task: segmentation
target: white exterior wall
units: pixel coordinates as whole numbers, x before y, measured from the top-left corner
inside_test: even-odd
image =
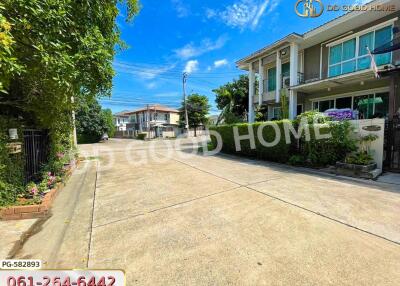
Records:
[[[125,116],[114,116],[114,123],[117,129],[117,131],[126,131],[126,124],[129,123],[129,117]]]
[[[371,154],[379,169],[383,169],[384,151],[384,135],[385,119],[368,119],[366,120],[354,120],[350,121],[354,128],[354,132],[356,137],[364,136],[372,134],[373,135],[377,135],[378,139],[372,142],[370,148]],[[362,129],[368,126],[377,126],[381,127],[379,131],[369,131]]]
[[[168,123],[170,124],[177,125],[179,124],[179,114],[177,113],[170,113],[170,119]]]

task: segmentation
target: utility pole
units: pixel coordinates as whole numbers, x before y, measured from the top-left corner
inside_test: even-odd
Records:
[[[187,134],[189,134],[189,130],[188,113],[187,106],[186,95],[185,86],[187,79],[188,74],[185,71],[183,74],[183,96],[184,102],[185,120],[185,129]]]

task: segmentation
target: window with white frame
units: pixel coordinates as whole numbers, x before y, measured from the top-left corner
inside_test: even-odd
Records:
[[[371,58],[368,53],[368,49],[372,50],[385,44],[392,40],[392,24],[383,28],[377,29],[344,41],[329,48],[329,77],[333,77],[345,74],[370,68],[371,62]],[[374,55],[377,66],[388,64],[391,62],[392,53],[390,53],[379,55]]]

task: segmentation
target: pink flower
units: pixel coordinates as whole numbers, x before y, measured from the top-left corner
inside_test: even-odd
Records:
[[[53,185],[55,182],[56,181],[56,177],[54,176],[50,176],[48,179],[47,184],[49,187]]]
[[[36,195],[38,192],[38,191],[37,187],[33,187],[30,191],[30,192],[32,195]]]
[[[64,153],[59,152],[59,153],[56,154],[56,156],[60,159],[64,157]]]

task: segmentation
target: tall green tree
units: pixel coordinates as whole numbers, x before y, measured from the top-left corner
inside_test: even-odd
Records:
[[[120,4],[127,9],[127,20],[131,20],[139,9],[138,0],[85,0],[81,1],[71,0],[2,0],[0,6],[0,42],[5,42],[4,46],[0,44],[0,83],[0,113],[18,117],[22,116],[32,126],[50,129],[53,146],[69,142],[72,128],[71,112],[76,108],[72,100],[73,96],[92,99],[98,96],[110,96],[114,73],[112,65],[115,54],[123,45],[120,39],[120,33],[116,24],[116,18],[119,12],[117,5]]]
[[[107,133],[109,136],[110,137],[114,137],[116,129],[116,127],[114,123],[113,116],[111,109],[102,109],[102,116],[105,123],[107,127]]]
[[[197,136],[197,127],[204,125],[209,121],[207,117],[209,113],[211,106],[209,105],[207,96],[194,93],[187,97],[187,103],[188,118],[189,126],[194,128],[195,136]],[[182,106],[180,109],[180,120],[184,125],[185,119],[185,113],[184,102],[182,102]]]
[[[220,122],[223,118],[227,124],[240,122],[244,120],[248,110],[249,83],[249,79],[247,75],[241,75],[236,81],[236,79],[223,85],[218,88],[213,90],[216,95],[216,100],[217,108],[222,111],[219,119]],[[257,81],[254,86],[256,87],[258,86]]]
[[[88,102],[82,102],[80,103],[76,113],[76,126],[78,138],[78,143],[94,143],[99,142],[102,136],[106,133],[110,136],[112,136],[115,129],[113,122],[111,110],[107,109],[103,110],[97,100],[93,100]]]

